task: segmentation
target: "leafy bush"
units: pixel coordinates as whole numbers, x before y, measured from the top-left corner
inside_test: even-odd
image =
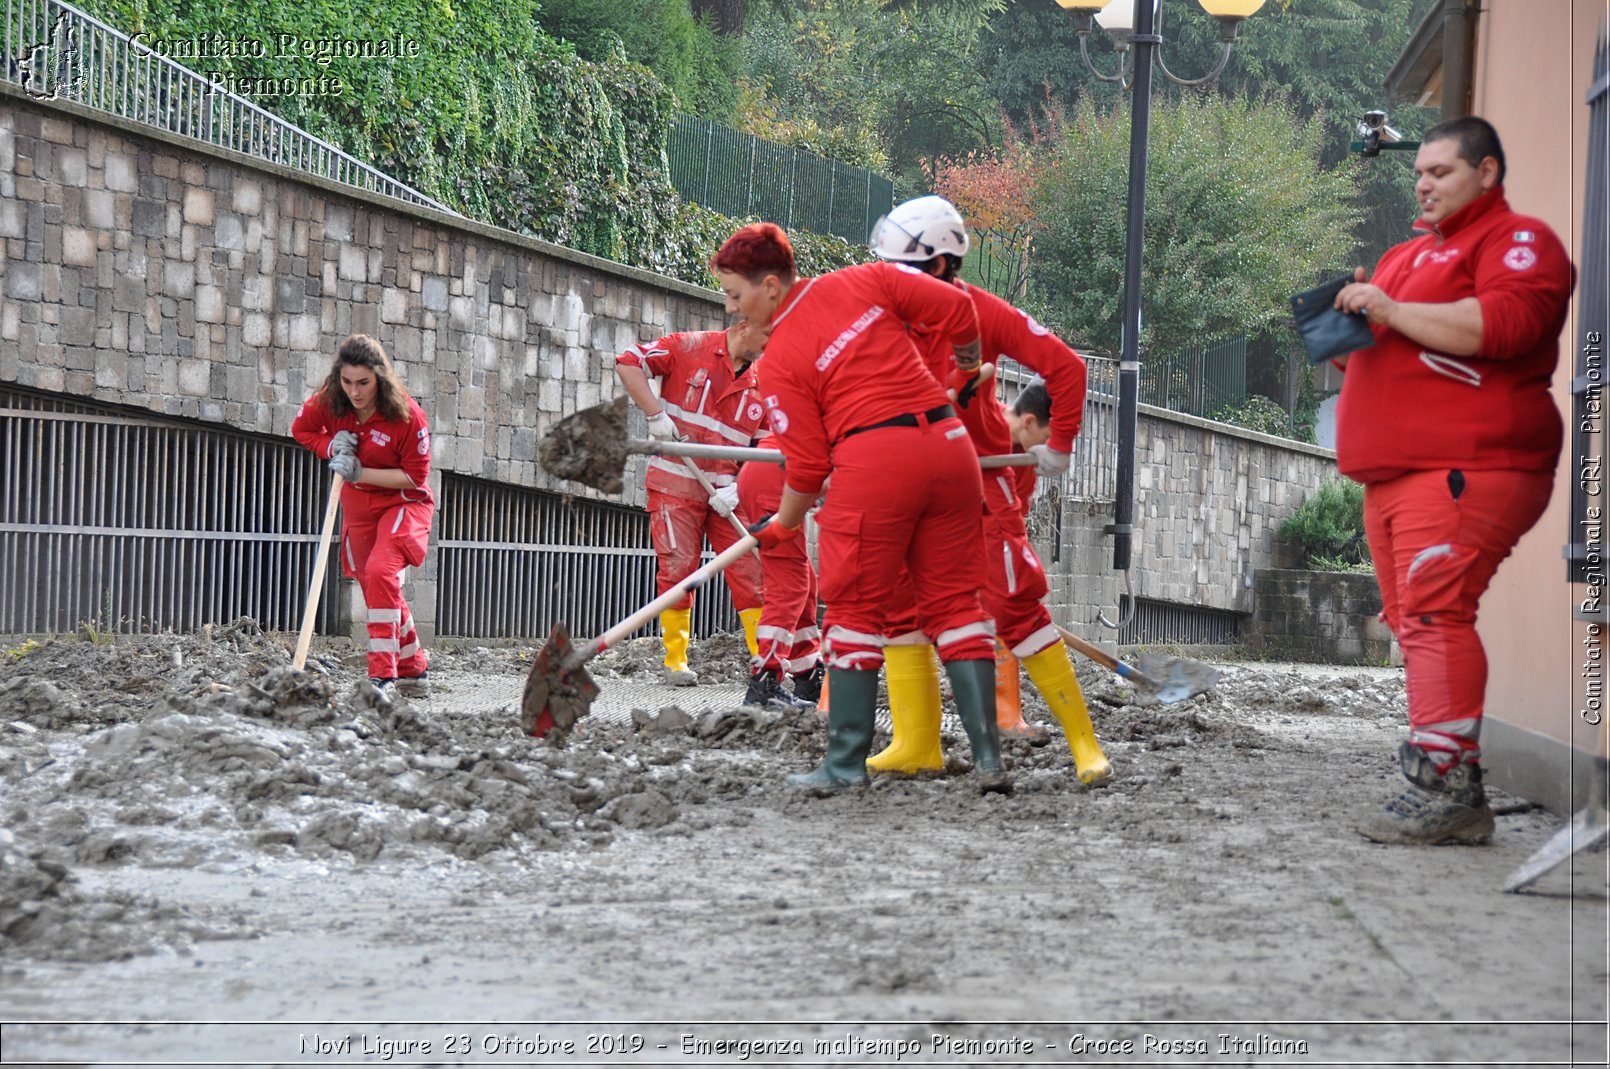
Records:
[[[1272,399],[1261,395],[1251,395],[1240,405],[1222,407],[1209,415],[1212,420],[1269,435],[1288,438],[1294,438],[1292,424],[1285,409]]]
[[[651,269],[694,284],[716,287],[719,282],[707,265],[722,243],[740,226],[758,218],[736,219],[689,202],[679,202],[676,213],[669,224],[663,254],[652,262]],[[798,271],[803,276],[812,276],[855,263],[867,262],[872,258],[866,248],[837,237],[796,230],[789,233],[795,252]]]
[[[1363,506],[1363,485],[1347,480],[1327,480],[1281,524],[1278,533],[1281,538],[1296,545],[1302,553],[1305,566],[1319,570],[1357,570],[1357,566],[1368,564],[1371,558],[1364,531]]]

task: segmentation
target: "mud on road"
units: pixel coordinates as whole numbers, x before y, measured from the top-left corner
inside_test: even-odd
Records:
[[[544,1022],[770,1021],[778,1038],[954,1037],[960,1054],[924,1049],[931,1064],[1031,1064],[1069,1057],[1072,1028],[1103,1046],[1108,1062],[1396,1064],[1604,1060],[1605,855],[1582,856],[1523,895],[1499,894],[1503,878],[1562,825],[1557,817],[1500,794],[1494,846],[1429,850],[1368,845],[1350,827],[1398,787],[1393,755],[1406,717],[1400,674],[1231,664],[1214,692],[1175,706],[1138,706],[1126,686],[1089,664],[1080,673],[1116,777],[1107,788],[1082,788],[1056,726],[1026,684],[1025,715],[1048,726],[1047,739],[1006,743],[1017,789],[1007,797],[978,794],[957,731],[944,774],[878,779],[870,790],[828,799],[798,798],[782,781],[816,762],[826,741],[821,721],[690,702],[689,693],[742,692],[741,641],[724,635],[694,646],[702,685],[619,716],[585,718],[562,750],[520,735],[517,706],[530,651],[436,652],[429,699],[382,699],[345,643],[316,648],[312,671],[292,671],[288,640],[243,623],[187,636],[72,637],[0,647],[0,1007],[6,1063],[25,1058],[311,1064],[307,1036],[361,1035],[435,1036],[430,1053],[396,1047],[391,1064],[442,1063],[444,1035],[534,1034]],[[640,639],[589,664],[605,693],[652,682],[658,647]],[[670,1037],[624,1060],[690,1065]],[[977,1053],[1008,1034],[1019,1037],[1011,1055]],[[1257,1045],[1222,1054],[1221,1032]],[[1142,1057],[1145,1035],[1174,1044]],[[142,1020],[241,1024],[78,1024]]]

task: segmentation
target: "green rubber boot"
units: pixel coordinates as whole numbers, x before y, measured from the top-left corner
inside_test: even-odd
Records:
[[[788,778],[789,785],[817,795],[833,794],[854,787],[864,787],[869,780],[865,764],[872,746],[879,671],[829,669],[828,688],[832,696],[828,714],[828,742],[826,755],[821,765],[809,773],[793,775]]]
[[[995,692],[995,661],[991,659],[948,661],[944,666],[950,682],[958,714],[969,740],[980,789],[984,793],[1011,793],[1012,783],[1002,764],[994,704]]]

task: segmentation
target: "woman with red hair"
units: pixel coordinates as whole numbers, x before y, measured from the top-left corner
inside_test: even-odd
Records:
[[[983,569],[971,559],[982,538],[982,484],[975,452],[943,388],[932,378],[906,332],[911,323],[950,339],[962,376],[978,372],[979,330],[972,302],[964,292],[901,264],[881,262],[852,266],[814,278],[799,279],[789,238],[773,223],[745,225],[728,239],[712,262],[726,296],[727,312],[771,331],[759,369],[759,387],[776,440],[786,459],[786,482],[776,514],[751,528],[766,547],[797,536],[806,513],[832,476],[818,520],[830,692],[828,752],[821,766],[789,782],[824,793],[867,783],[866,761],[871,749],[886,602],[902,569],[922,578],[916,593],[920,627],[939,650],[985,791],[1011,789],[1001,764],[994,708],[994,625],[979,599]]]

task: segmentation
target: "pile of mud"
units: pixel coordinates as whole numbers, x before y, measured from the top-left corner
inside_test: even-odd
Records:
[[[38,957],[124,956],[249,931],[241,917],[187,917],[144,899],[86,896],[74,888],[73,867],[244,865],[273,855],[364,862],[446,856],[463,860],[609,845],[622,832],[672,835],[748,822],[756,806],[784,808],[807,804],[784,787],[785,774],[810,768],[826,746],[822,718],[738,708],[688,711],[668,688],[663,708],[635,710],[628,726],[587,716],[562,750],[522,735],[517,718],[386,696],[367,684],[363,656],[341,643],[318,651],[307,672],[290,668],[290,642],[244,623],[188,635],[118,636],[108,643],[69,637],[0,651],[0,771],[6,839],[0,842],[0,949]],[[1094,665],[1079,665],[1098,733],[1109,746],[1117,774],[1112,791],[1141,791],[1189,749],[1283,746],[1258,728],[1259,717],[1403,716],[1402,683],[1345,677],[1320,684],[1258,671],[1231,671],[1214,692],[1174,706],[1140,706],[1126,686]],[[1007,741],[1026,813],[1080,791],[1060,732],[1031,686],[1024,684],[1025,716],[1049,729],[1038,739]],[[913,791],[923,805],[965,808],[977,799],[955,775],[967,771],[966,745],[958,730],[947,739],[947,772],[915,780],[879,780],[874,790]],[[530,668],[529,648],[434,651],[431,675],[523,676]],[[720,635],[699,640],[691,657],[704,682],[736,683],[748,678],[742,636]],[[659,641],[646,637],[607,651],[588,665],[599,680],[659,674]]]

